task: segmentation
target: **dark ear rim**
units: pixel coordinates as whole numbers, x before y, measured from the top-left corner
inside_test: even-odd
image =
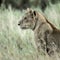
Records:
[[[34,16],[36,16],[36,11],[33,11]]]

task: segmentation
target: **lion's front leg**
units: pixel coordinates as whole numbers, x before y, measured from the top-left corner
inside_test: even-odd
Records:
[[[50,34],[47,34],[46,32],[45,36],[46,46],[46,51],[49,56],[51,56],[55,54],[57,47],[54,42],[55,38]]]

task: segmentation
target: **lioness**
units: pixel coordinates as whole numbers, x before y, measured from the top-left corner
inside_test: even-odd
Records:
[[[36,11],[30,10],[32,9],[27,9],[27,13],[26,13],[25,17],[22,18],[22,20],[20,20],[18,24],[21,28],[22,29],[32,29],[34,32],[36,45],[39,53],[41,50],[42,47],[42,50],[46,52],[50,55],[52,52],[57,51],[59,52],[60,46],[60,30],[59,30],[52,24],[45,18],[47,17],[45,17],[41,14]]]

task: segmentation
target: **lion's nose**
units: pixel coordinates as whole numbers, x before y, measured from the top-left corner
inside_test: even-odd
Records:
[[[21,25],[21,22],[19,22],[18,25]]]
[[[22,20],[18,22],[18,25],[21,25],[23,23]]]
[[[20,25],[20,23],[17,24]]]

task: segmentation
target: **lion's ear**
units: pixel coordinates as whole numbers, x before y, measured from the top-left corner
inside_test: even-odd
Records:
[[[33,15],[36,16],[36,11],[33,11]]]
[[[31,10],[29,9],[31,8],[27,8],[27,11]]]
[[[27,12],[32,13],[32,9],[31,8],[27,8]]]

